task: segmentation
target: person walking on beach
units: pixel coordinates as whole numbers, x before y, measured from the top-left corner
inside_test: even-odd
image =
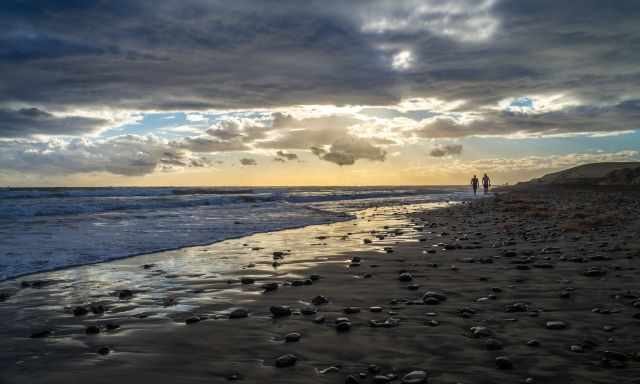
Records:
[[[477,193],[477,191],[479,184],[479,180],[475,174],[474,174],[471,180],[471,185],[473,189],[474,195],[474,197]]]
[[[486,173],[485,173],[482,179],[482,183],[484,191],[484,194],[487,194],[489,191],[490,183],[490,179]]]

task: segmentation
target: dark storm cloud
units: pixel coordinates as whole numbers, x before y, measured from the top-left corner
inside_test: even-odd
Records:
[[[443,145],[445,146],[440,146],[435,148],[430,151],[430,156],[435,157],[441,157],[453,155],[459,155],[462,153],[463,147],[462,145]]]
[[[39,134],[50,135],[80,135],[95,132],[104,127],[108,122],[107,120],[77,116],[69,116],[59,117],[45,111],[35,108],[25,108],[21,109],[0,109],[0,138],[23,137]]]
[[[330,145],[329,150],[319,147],[310,147],[313,154],[326,161],[332,162],[341,166],[348,165],[353,165],[358,159],[366,159],[374,161],[384,161],[386,158],[386,151],[373,145],[370,140],[348,136],[339,139]]]
[[[631,0],[564,2],[544,0],[439,0],[309,1],[166,1],[28,1],[6,0],[0,10],[0,105],[38,105],[50,111],[78,108],[106,107],[130,109],[178,110],[246,108],[314,104],[390,105],[405,97],[434,97],[447,100],[467,100],[460,110],[474,110],[506,98],[535,94],[564,93],[596,109],[604,104],[623,106],[626,101],[640,98],[640,2]],[[284,135],[269,148],[286,149],[332,144],[333,140],[310,139],[308,132]],[[495,131],[512,132],[508,124],[515,120],[516,125],[541,124],[502,116]],[[411,53],[411,65],[393,67],[393,56],[403,50]],[[26,126],[14,125],[10,130],[13,137],[33,134]],[[612,113],[602,130],[622,125]],[[212,136],[228,141],[221,130]],[[42,128],[55,134],[60,131],[57,127]]]
[[[257,165],[257,161],[255,159],[249,158],[241,158],[240,161],[241,165],[246,166],[253,166]]]
[[[619,131],[633,130],[639,128],[640,114],[640,102],[636,100],[630,100],[619,104],[605,107],[585,106],[579,106],[567,107],[559,110],[542,113],[530,113],[507,111],[495,111],[482,114],[479,119],[472,122],[463,124],[449,118],[437,118],[425,123],[410,134],[426,138],[457,138],[477,135],[507,135],[517,133],[536,135],[566,134],[575,133]]]
[[[277,151],[276,156],[277,154],[278,158],[285,159],[289,161],[296,160],[298,159],[298,155],[294,153],[288,153],[281,151]]]

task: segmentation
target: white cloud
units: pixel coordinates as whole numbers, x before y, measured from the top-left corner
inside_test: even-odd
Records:
[[[373,6],[364,14],[362,29],[366,32],[381,34],[389,32],[403,32],[412,33],[425,31],[459,41],[468,42],[483,42],[492,37],[499,27],[499,20],[490,12],[496,0],[456,0],[444,2],[437,0],[415,0],[399,2],[394,1]]]
[[[413,64],[414,59],[411,51],[407,50],[403,50],[393,56],[391,65],[393,69],[398,70],[406,70],[410,69]]]
[[[78,173],[107,172],[119,175],[140,176],[159,171],[168,171],[186,168],[207,166],[211,163],[207,157],[196,155],[188,151],[175,147],[172,143],[153,135],[124,135],[105,139],[81,138],[66,140],[55,138],[44,140],[8,140],[0,141],[0,168],[10,171],[31,173],[45,175],[62,175]]]

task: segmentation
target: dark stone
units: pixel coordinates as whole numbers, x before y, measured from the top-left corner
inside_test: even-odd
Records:
[[[295,355],[291,354],[286,354],[277,358],[275,362],[275,366],[279,368],[289,367],[295,365],[297,361],[297,357]]]
[[[504,356],[500,356],[495,359],[496,366],[500,369],[509,369],[513,368],[513,365],[511,361],[508,357]]]
[[[400,274],[399,278],[398,276],[399,281],[404,282],[408,282],[413,280],[413,276],[409,273],[405,272],[405,273]]]
[[[52,332],[50,331],[52,330],[43,330],[41,331],[35,332],[31,334],[30,338],[44,338],[50,336]]]
[[[353,375],[349,375],[345,380],[345,384],[359,384],[359,382]]]
[[[107,323],[105,326],[106,330],[111,331],[115,330],[120,328],[120,325],[113,323]]]
[[[317,309],[313,306],[309,306],[309,305],[304,307],[299,311],[304,315],[312,315],[316,313],[317,313]]]
[[[537,339],[529,339],[526,344],[531,347],[537,347],[541,344],[540,343]]]
[[[83,316],[89,313],[89,312],[86,308],[82,306],[78,306],[73,309],[73,315],[76,316]]]
[[[101,304],[94,304],[90,306],[90,309],[93,314],[99,315],[103,314],[106,310],[105,306]]]
[[[185,324],[190,325],[190,324],[194,324],[201,321],[201,318],[196,316],[195,317],[191,317],[186,319],[185,322]]]
[[[267,292],[269,292],[274,291],[278,289],[278,284],[274,282],[270,282],[262,285],[262,288]]]
[[[249,311],[247,309],[243,308],[236,308],[229,313],[229,318],[232,319],[237,319],[244,318],[248,317],[249,313]]]
[[[270,307],[270,311],[272,314],[274,318],[276,318],[290,316],[292,312],[291,311],[290,307],[286,306],[279,305],[277,306],[272,306]]]
[[[518,302],[518,303],[511,304],[506,306],[505,308],[505,312],[511,313],[516,312],[525,312],[529,310],[529,306],[525,303]]]
[[[315,297],[311,300],[312,304],[317,305],[315,306],[325,304],[329,302],[328,298],[320,295]]]
[[[561,321],[550,321],[546,322],[546,328],[548,329],[555,330],[559,330],[567,328],[567,324],[565,322]]]
[[[132,298],[134,293],[130,290],[126,289],[118,292],[118,296],[120,298],[118,299],[125,300]]]
[[[427,379],[427,373],[424,371],[419,370],[417,371],[413,371],[407,374],[402,378],[401,383],[404,384],[419,384],[426,383]]]
[[[349,319],[345,317],[340,318],[336,319],[336,329],[338,332],[342,332],[349,331],[351,327],[351,323]]]
[[[253,278],[249,277],[242,277],[240,280],[241,283],[245,285],[247,285],[254,284],[255,280]]]
[[[97,350],[98,354],[103,355],[107,355],[111,352],[110,348],[106,347],[102,347]]]
[[[296,342],[300,340],[301,336],[301,334],[297,332],[294,332],[287,334],[284,339],[285,339],[285,342]]]
[[[100,329],[98,326],[94,325],[91,325],[86,328],[85,333],[89,335],[99,334],[100,333]]]
[[[624,353],[616,351],[606,350],[603,352],[604,358],[611,360],[621,361],[625,361],[628,360],[628,356]]]
[[[425,304],[431,304],[429,305],[438,304],[441,302],[446,300],[446,296],[443,294],[438,292],[432,291],[428,291],[423,295],[422,299]]]

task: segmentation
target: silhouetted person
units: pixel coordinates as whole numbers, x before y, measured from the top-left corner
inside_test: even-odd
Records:
[[[485,173],[482,179],[482,183],[484,191],[484,194],[487,194],[489,190],[490,184],[491,186],[490,179],[486,173]]]
[[[473,189],[474,195],[474,197],[477,193],[477,190],[479,186],[479,180],[476,175],[473,175],[473,176],[470,183]]]

